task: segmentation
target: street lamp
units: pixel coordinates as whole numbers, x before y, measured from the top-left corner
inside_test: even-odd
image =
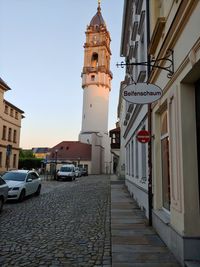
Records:
[[[79,168],[81,158],[79,156],[78,159],[78,166]]]
[[[58,178],[56,177],[57,175],[57,159],[58,149],[56,149],[55,152],[55,168],[54,179]]]

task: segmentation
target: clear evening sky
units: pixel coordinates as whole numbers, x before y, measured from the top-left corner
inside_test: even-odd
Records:
[[[5,93],[4,98],[25,112],[25,117],[22,122],[20,148],[43,147],[51,147],[62,141],[74,140],[78,140],[78,135],[81,129],[82,113],[82,99],[83,91],[81,85],[81,75],[83,64],[85,35],[86,27],[97,11],[98,0],[0,0],[0,76],[8,85],[12,90]],[[111,71],[113,72],[112,89],[110,94],[109,113],[109,129],[115,128],[115,123],[117,119],[117,108],[120,82],[124,76],[124,70],[116,67],[116,63],[123,60],[120,56],[120,47],[123,5],[123,0],[101,0],[101,11],[112,39],[111,46],[112,55],[111,62]]]

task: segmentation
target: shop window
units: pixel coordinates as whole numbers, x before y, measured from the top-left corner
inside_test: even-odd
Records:
[[[167,111],[165,111],[161,116],[161,152],[162,172],[162,203],[164,208],[168,210],[170,210],[170,180],[169,161],[169,144],[168,125],[168,120]]]

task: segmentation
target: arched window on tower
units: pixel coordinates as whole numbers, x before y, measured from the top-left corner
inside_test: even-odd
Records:
[[[97,53],[93,53],[92,57],[91,62],[92,67],[98,67],[98,54]]]

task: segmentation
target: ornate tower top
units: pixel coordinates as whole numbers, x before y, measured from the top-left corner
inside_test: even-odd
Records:
[[[98,6],[97,10],[100,12],[101,11],[101,7],[100,6],[101,0],[98,0]]]
[[[92,19],[89,26],[92,27],[102,26],[106,27],[106,25],[101,13],[101,9],[100,5],[101,1],[99,0],[98,1],[97,13],[95,15]]]

